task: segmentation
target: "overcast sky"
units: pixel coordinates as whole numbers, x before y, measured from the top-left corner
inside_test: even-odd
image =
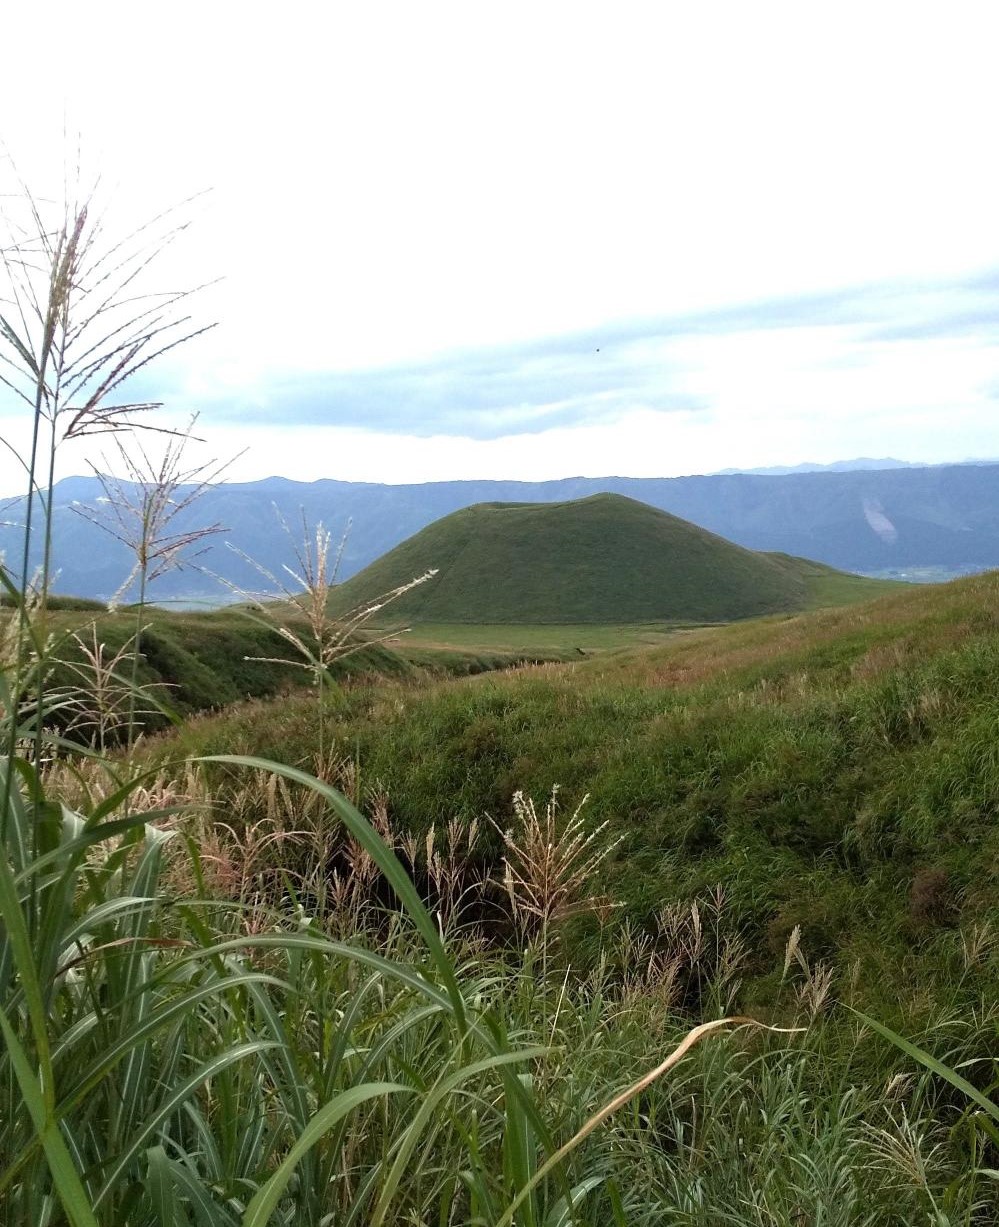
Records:
[[[124,227],[203,188],[213,189],[194,226],[154,270],[165,287],[224,278],[191,306],[220,327],[147,370],[132,394],[162,399],[177,421],[196,409],[214,455],[249,449],[230,476],[412,481],[478,477],[545,478],[580,474],[669,475],[872,455],[928,462],[999,456],[999,161],[996,157],[998,16],[993,5],[667,3],[295,3],[48,4],[34,18],[5,15],[0,133],[27,181],[48,191],[63,167],[63,119],[82,134],[86,164],[101,170],[109,220]],[[0,404],[0,436],[22,447],[24,416]],[[85,471],[86,452],[67,447],[59,471]],[[0,459],[0,493],[19,483],[11,462]]]

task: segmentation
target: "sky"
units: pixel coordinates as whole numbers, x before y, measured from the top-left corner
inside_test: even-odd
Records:
[[[489,477],[534,480],[574,475],[663,476],[875,456],[927,463],[999,457],[999,162],[994,155],[999,81],[993,65],[999,19],[992,4],[565,3],[320,3],[150,5],[52,2],[37,14],[6,15],[0,135],[22,181],[53,198],[77,132],[86,174],[94,175],[109,237],[199,192],[189,229],[146,270],[151,289],[212,284],[186,302],[195,323],[218,326],[142,370],[128,395],[165,402],[156,421],[173,425],[198,412],[196,459],[235,457],[227,476],[407,482]],[[17,490],[29,421],[14,399],[0,397],[0,494]],[[59,447],[59,476],[114,462],[99,439]],[[3,199],[18,191],[10,160],[0,163]]]

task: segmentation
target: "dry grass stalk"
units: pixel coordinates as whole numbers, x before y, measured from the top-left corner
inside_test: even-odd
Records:
[[[40,504],[44,542],[41,585],[44,599],[51,576],[51,500],[57,448],[64,440],[149,426],[144,416],[160,402],[117,399],[124,384],[157,357],[214,326],[192,328],[180,307],[200,287],[163,293],[145,292],[142,281],[149,268],[190,224],[183,216],[191,202],[164,212],[119,241],[107,242],[95,188],[85,187],[78,157],[75,168],[66,168],[61,200],[54,204],[32,193],[6,158],[19,191],[4,197],[0,215],[4,241],[0,243],[0,260],[6,285],[0,300],[0,382],[31,412],[33,425],[29,460],[22,461],[28,478],[21,582],[27,581],[30,547],[35,535],[35,502]]]
[[[708,990],[723,1012],[731,1009],[741,984],[741,973],[748,951],[739,935],[725,932],[725,897],[722,888],[718,887],[705,898],[685,903],[667,904],[656,913],[654,928],[638,934],[628,922],[622,926],[617,937],[616,957],[622,971],[623,1003],[654,1000],[663,1022],[690,987],[699,998]]]
[[[676,950],[658,947],[651,934],[636,931],[632,924],[626,921],[616,935],[616,954],[622,970],[622,986],[620,996],[621,1013],[628,1014],[639,1004],[649,1007],[650,1017],[657,1019],[656,1031],[666,1023],[682,996],[682,974],[684,970],[684,959]]]
[[[916,1084],[916,1076],[911,1073],[894,1073],[887,1082],[883,1091],[883,1096],[886,1101],[902,1101],[911,1093]]]
[[[451,819],[439,834],[432,824],[424,843],[425,866],[428,882],[428,893],[433,892],[432,906],[442,935],[455,933],[463,925],[467,908],[481,911],[488,885],[488,875],[472,871],[471,866],[474,861],[480,830],[477,820],[467,824],[457,819]],[[415,867],[419,864],[417,856],[409,862]]]
[[[402,632],[399,628],[362,640],[356,635],[361,626],[384,607],[435,576],[435,568],[339,617],[333,617],[329,607],[330,592],[337,581],[349,529],[349,524],[336,550],[332,551],[332,535],[320,521],[312,531],[302,511],[301,539],[296,539],[284,517],[275,509],[282,527],[289,538],[296,566],[283,566],[286,579],[281,579],[243,551],[229,544],[231,549],[269,582],[270,591],[250,594],[223,580],[237,595],[271,618],[287,604],[291,612],[303,617],[307,630],[303,635],[289,619],[275,624],[275,631],[293,647],[301,659],[247,657],[262,663],[286,664],[305,669],[312,674],[314,684],[320,685],[334,662],[372,643],[384,642]]]
[[[801,932],[800,925],[795,925],[790,935],[786,946],[782,976],[782,982],[786,980],[793,964],[797,964],[803,974],[803,979],[796,989],[797,1001],[813,1021],[829,1004],[834,975],[832,966],[821,961],[811,965],[801,947]]]
[[[868,1126],[867,1131],[876,1165],[895,1175],[900,1185],[919,1188],[928,1191],[931,1183],[930,1168],[942,1158],[943,1141],[931,1142],[929,1130],[917,1127],[909,1118],[904,1106],[899,1109],[898,1115],[889,1115],[890,1125],[886,1128]]]
[[[42,783],[46,791],[59,796],[67,807],[86,815],[120,789],[121,783],[115,764],[96,757],[60,758],[45,767]],[[165,767],[132,791],[132,812],[144,813],[182,806],[191,813],[200,815],[209,810],[212,804],[202,772],[195,764],[187,763],[180,775]]]
[[[161,214],[111,246],[104,242],[104,225],[92,189],[83,188],[79,168],[61,206],[52,206],[33,195],[23,182],[18,197],[6,200],[1,217],[11,243],[0,248],[8,289],[0,319],[0,359],[5,369],[0,381],[34,412],[49,422],[55,435],[64,439],[144,425],[134,417],[159,406],[157,401],[108,402],[124,383],[154,358],[213,327],[189,328],[189,317],[178,314],[178,306],[199,288],[155,294],[141,292],[139,281],[151,263],[183,233],[190,221],[176,220],[185,206]]]
[[[102,753],[117,741],[123,729],[127,728],[131,714],[140,721],[145,717],[155,714],[155,708],[133,707],[133,692],[122,671],[126,663],[130,663],[135,650],[136,634],[131,635],[114,654],[110,654],[106,644],[99,640],[97,624],[92,623],[89,638],[77,630],[70,635],[79,652],[79,659],[64,659],[61,663],[66,670],[80,681],[80,688],[73,696],[75,713],[70,727],[73,731],[89,733],[90,744]],[[153,689],[167,689],[167,683],[155,683],[143,688],[144,695]]]
[[[803,981],[797,990],[798,1002],[812,1021],[824,1010],[830,1000],[830,994],[834,977],[834,970],[832,966],[820,961],[808,970]]]
[[[970,929],[961,931],[961,948],[963,965],[966,972],[986,963],[999,949],[999,932],[987,921],[971,925]]]
[[[326,931],[342,936],[367,932],[383,925],[389,896],[380,868],[364,847],[349,834],[316,791],[295,785],[275,775],[261,772],[244,774],[224,792],[225,822],[208,819],[194,834],[201,851],[209,894],[243,904],[266,901],[273,907],[287,902],[290,889]],[[362,795],[355,761],[333,750],[314,760],[313,773],[336,788],[362,810],[386,846],[397,851],[425,893],[428,909],[436,915],[440,932],[468,944],[479,940],[469,921],[478,921],[486,910],[493,883],[476,865],[481,826],[453,820],[420,836],[393,826],[387,793],[376,785]]]
[[[265,933],[281,923],[276,908],[286,894],[286,886],[300,886],[300,874],[295,870],[281,867],[288,854],[285,850],[291,845],[309,840],[309,831],[275,828],[264,819],[237,830],[225,822],[207,822],[196,835],[207,897],[239,904],[240,930],[247,934]]]
[[[191,565],[194,558],[204,553],[204,541],[226,530],[220,523],[196,527],[185,526],[186,514],[222,477],[239,456],[185,467],[184,456],[188,444],[196,438],[193,433],[198,415],[194,413],[185,429],[170,434],[159,456],[152,453],[139,438],[126,447],[118,435],[114,440],[117,452],[113,461],[104,456],[101,468],[90,465],[104,492],[104,502],[97,508],[75,505],[74,510],[127,548],[133,557],[133,566],[109,604],[116,605],[139,578],[143,600],[146,586],[167,573]],[[125,476],[111,475],[111,468],[121,469]]]
[[[505,849],[502,884],[509,900],[514,919],[526,939],[540,939],[544,950],[555,935],[554,925],[574,915],[603,908],[608,904],[607,896],[586,894],[589,884],[602,864],[620,843],[621,837],[608,842],[601,839],[608,826],[606,822],[589,831],[581,814],[589,796],[584,797],[567,821],[560,818],[556,785],[552,791],[542,814],[538,814],[533,800],[518,790],[513,796],[513,807],[518,826],[501,831]]]

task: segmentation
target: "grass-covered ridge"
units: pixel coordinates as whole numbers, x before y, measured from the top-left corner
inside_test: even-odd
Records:
[[[751,552],[671,515],[619,495],[603,494],[570,502],[550,504],[481,504],[449,515],[427,527],[344,584],[334,595],[335,608],[356,606],[372,600],[430,568],[438,568],[438,577],[398,600],[391,612],[412,623],[638,624],[656,622],[720,622],[809,607],[832,578],[839,578],[840,590],[830,594],[833,601],[856,599],[880,590],[865,581],[804,560]]]
[[[810,951],[846,967],[860,959],[871,999],[927,991],[940,969],[934,961],[963,923],[982,923],[995,915],[999,782],[994,733],[999,723],[999,577],[992,574],[938,588],[912,590],[864,606],[686,632],[662,647],[408,691],[371,689],[345,698],[332,733],[388,798],[393,819],[408,830],[503,816],[516,788],[540,795],[557,782],[571,798],[588,792],[594,821],[607,820],[623,841],[607,871],[607,884],[641,924],[662,904],[720,882],[754,946],[758,971],[766,970],[797,924]],[[310,719],[307,705],[292,700],[267,713],[254,709],[193,725],[180,746],[186,751],[260,747],[287,761],[309,761]]]
[[[143,692],[138,727],[148,733],[194,713],[220,709],[247,699],[263,699],[310,685],[294,646],[278,632],[283,626],[308,639],[308,629],[296,607],[275,602],[252,610],[233,606],[207,612],[146,608],[141,619],[143,631],[135,678]],[[51,717],[53,725],[77,740],[87,741],[99,723],[112,735],[100,741],[112,747],[125,736],[136,618],[133,608],[111,611],[97,603],[56,597],[45,614],[49,642],[46,675],[51,692],[64,700]],[[498,642],[431,644],[410,641],[406,635],[392,636],[389,644],[360,630],[345,646],[345,654],[328,664],[329,679],[337,688],[370,678],[414,678],[420,674],[458,676],[515,666],[526,661],[567,659],[575,649],[554,643]],[[0,609],[0,634],[17,615]]]

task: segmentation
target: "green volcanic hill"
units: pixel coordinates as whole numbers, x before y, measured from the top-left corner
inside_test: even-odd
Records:
[[[723,622],[771,613],[800,610],[815,603],[815,587],[845,582],[849,588],[866,583],[823,566],[785,555],[752,552],[671,515],[621,495],[601,494],[575,501],[547,504],[485,503],[455,512],[417,533],[337,589],[332,608],[339,612],[368,602],[433,567],[439,575],[391,605],[391,616],[408,622],[475,623],[633,624],[655,622]]]

